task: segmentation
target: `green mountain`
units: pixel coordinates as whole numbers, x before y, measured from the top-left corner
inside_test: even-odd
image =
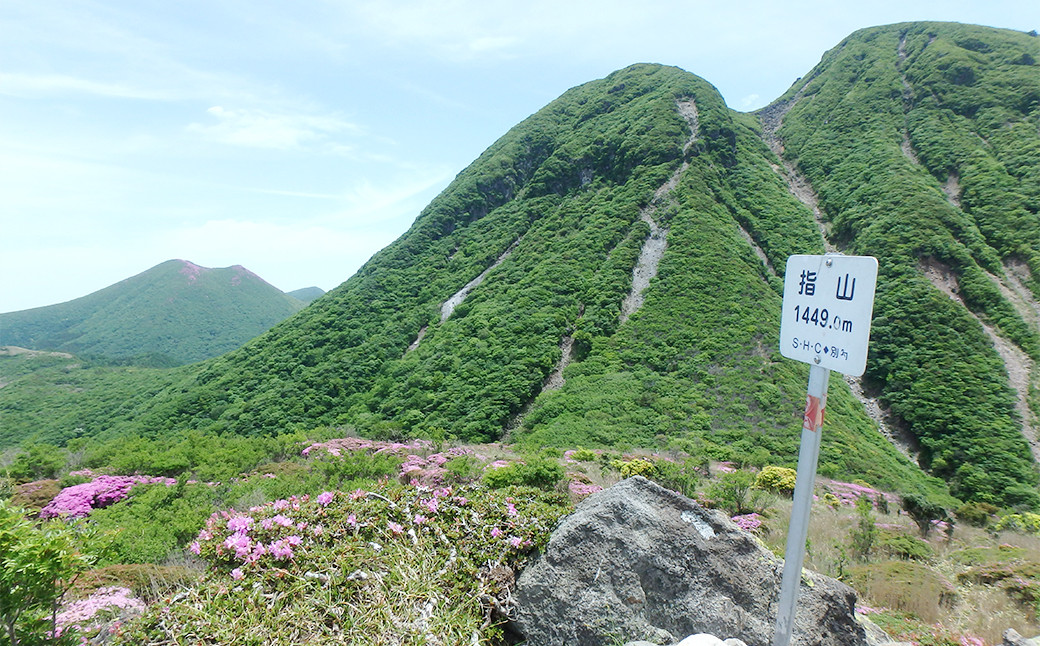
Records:
[[[55,305],[8,313],[0,314],[0,344],[38,350],[59,351],[109,359],[156,364],[181,364],[213,357],[236,348],[302,308],[305,302],[283,293],[241,266],[218,269],[203,268],[185,260],[170,260],[135,276],[81,298]]]
[[[880,401],[897,430],[918,442],[920,466],[945,480],[960,498],[1029,507],[1040,506],[1031,442],[1035,437],[1040,272],[1040,72],[1037,37],[1022,33],[956,24],[910,23],[860,30],[841,43],[782,97],[758,114],[735,113],[708,82],[677,68],[642,63],[570,90],[497,140],[421,213],[410,230],[371,259],[357,274],[297,315],[237,350],[117,398],[92,387],[70,397],[60,424],[31,427],[53,439],[72,436],[70,411],[114,409],[112,415],[92,417],[76,434],[263,433],[322,425],[348,425],[372,437],[426,436],[564,446],[666,446],[721,458],[795,461],[808,367],[781,357],[777,349],[783,272],[788,255],[836,250],[879,257],[880,271],[867,378],[851,385]],[[904,491],[933,487],[918,467],[886,440],[846,381],[833,375],[819,472]],[[22,424],[6,403],[19,396],[16,382],[0,390],[5,425]]]
[[[325,294],[325,291],[320,288],[315,286],[312,286],[287,292],[288,295],[304,303],[309,303]]]

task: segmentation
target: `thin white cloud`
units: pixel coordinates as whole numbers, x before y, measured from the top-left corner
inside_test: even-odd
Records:
[[[260,109],[231,109],[213,105],[206,111],[212,118],[209,123],[192,123],[187,126],[187,131],[222,143],[240,146],[287,150],[324,141],[335,135],[360,133],[360,129],[354,124],[335,116],[298,114],[280,114]],[[343,151],[343,143],[338,143],[337,150]]]
[[[424,51],[442,59],[458,61],[485,58],[490,56],[507,57],[525,40],[517,30],[518,23],[526,22],[527,9],[508,20],[502,20],[501,9],[487,10],[482,3],[472,3],[465,0],[443,0],[425,1],[412,0],[390,3],[375,1],[360,2],[350,5],[347,20],[358,21],[365,26],[359,33],[381,41],[386,45]]]
[[[58,74],[42,74],[38,75],[17,73],[0,73],[0,94],[23,98],[27,98],[58,94],[85,94],[105,97],[155,100],[169,98],[169,94],[159,90],[137,87],[127,84],[99,81]]]
[[[761,107],[763,104],[760,97],[757,93],[753,93],[744,97],[740,101],[741,109],[745,111]]]

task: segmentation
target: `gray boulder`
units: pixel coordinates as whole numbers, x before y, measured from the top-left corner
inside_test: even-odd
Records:
[[[1039,637],[1027,638],[1023,636],[1011,627],[1003,632],[1003,646],[1037,646]]]
[[[555,530],[544,553],[529,563],[520,576],[514,594],[516,609],[512,626],[532,646],[595,646],[637,640],[669,645],[698,632],[737,638],[753,646],[767,646],[772,640],[783,562],[723,515],[640,477],[631,478],[587,498]],[[804,570],[792,643],[797,646],[867,646],[866,634],[854,617],[855,591],[838,581]]]

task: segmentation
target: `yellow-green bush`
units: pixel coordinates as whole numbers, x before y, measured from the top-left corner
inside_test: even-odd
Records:
[[[623,478],[627,478],[639,475],[640,476],[649,477],[655,472],[656,468],[654,463],[648,460],[640,458],[636,458],[628,460],[615,460],[612,464],[621,474]]]
[[[994,531],[1000,531],[1009,530],[1032,534],[1040,534],[1040,514],[1026,512],[1007,515],[1001,518],[994,527]]]
[[[793,469],[770,465],[764,467],[758,474],[754,483],[755,488],[782,494],[789,495],[794,491],[796,480],[796,471]]]

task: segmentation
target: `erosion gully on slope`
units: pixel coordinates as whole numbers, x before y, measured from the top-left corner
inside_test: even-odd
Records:
[[[994,328],[986,323],[966,306],[960,296],[956,277],[950,268],[932,258],[921,263],[922,272],[936,288],[963,306],[979,323],[1003,361],[1012,387],[1016,393],[1016,408],[1022,420],[1022,431],[1028,442],[1035,460],[1040,461],[1040,444],[1037,423],[1028,407],[1028,394],[1034,366],[1030,358],[1019,348],[998,334]],[[986,273],[1025,322],[1035,329],[1040,327],[1040,308],[1030,292],[1019,279],[1016,273],[1028,268],[1006,264],[1006,279]],[[904,110],[908,112],[912,106],[913,88],[901,70],[907,56],[905,51],[906,35],[901,38],[897,51],[903,92]],[[941,187],[951,205],[957,209],[961,209],[959,175],[954,171],[950,171],[946,181]],[[905,156],[915,165],[922,166],[919,158],[913,148],[908,130],[904,128],[901,148]]]
[[[690,166],[685,159],[678,169],[655,192],[649,204],[640,211],[640,219],[649,226],[651,233],[644,242],[632,274],[632,287],[622,302],[619,323],[624,324],[644,303],[644,291],[657,274],[659,263],[666,249],[668,229],[659,225],[653,216],[657,210],[670,199],[670,195],[677,185],[681,176]],[[560,388],[564,385],[563,372],[573,359],[573,337],[568,334],[563,337],[560,344],[561,356],[550,375],[544,380],[539,394]],[[699,125],[697,107],[692,98],[676,100],[676,108],[689,127],[691,135],[683,147],[684,156],[698,139]],[[526,404],[506,425],[506,440],[511,430],[519,427],[536,396]]]
[[[771,164],[774,171],[786,182],[789,192],[812,212],[823,239],[825,251],[829,253],[838,252],[837,247],[828,239],[829,226],[819,207],[817,196],[811,184],[798,170],[795,165],[783,157],[784,147],[778,133],[784,117],[803,95],[804,86],[788,101],[774,103],[758,112],[764,141],[781,162],[782,166]],[[896,417],[874,397],[867,395],[861,377],[849,377],[845,378],[853,394],[862,404],[866,413],[877,425],[881,432],[897,450],[914,462],[918,463],[919,446],[915,437],[904,428]]]

